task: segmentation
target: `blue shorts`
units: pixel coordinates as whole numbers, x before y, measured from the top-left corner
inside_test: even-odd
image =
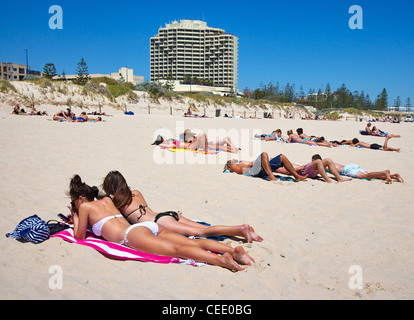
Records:
[[[266,178],[269,176],[268,175],[262,166],[262,153],[256,160],[253,165],[251,169],[249,170],[249,174],[254,177],[262,178]],[[269,162],[272,172],[275,172],[277,169],[282,167],[283,165],[281,164],[280,155],[270,160]]]
[[[356,176],[358,173],[359,172],[365,173],[367,171],[362,170],[359,165],[355,164],[349,164],[345,166],[344,167],[342,173],[344,175],[349,177],[356,178]]]

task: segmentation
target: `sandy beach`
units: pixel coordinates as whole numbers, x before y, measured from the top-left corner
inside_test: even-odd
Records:
[[[347,121],[323,121],[275,119],[229,119],[223,118],[201,119],[185,118],[177,113],[170,115],[166,112],[146,114],[145,109],[136,111],[135,116],[127,116],[118,110],[103,110],[114,115],[101,123],[61,123],[49,121],[50,117],[10,115],[11,107],[0,109],[0,227],[3,235],[0,239],[0,299],[194,299],[198,300],[257,299],[414,299],[414,249],[413,187],[414,169],[411,163],[414,155],[413,123],[376,123],[381,130],[402,135],[400,139],[390,139],[390,146],[402,149],[400,153],[345,147],[329,148],[252,140],[255,133],[268,133],[279,128],[286,134],[287,130],[302,127],[306,133],[325,136],[327,140],[357,139],[383,144],[385,138],[360,136],[358,130],[365,128],[365,122]],[[241,245],[257,262],[238,274],[215,266],[196,267],[172,264],[166,265],[109,259],[91,248],[68,243],[59,239],[50,239],[40,245],[24,244],[4,236],[13,230],[21,220],[35,214],[45,220],[55,219],[58,213],[68,213],[69,198],[66,194],[71,176],[78,173],[88,184],[100,186],[105,175],[112,170],[120,170],[132,188],[140,190],[154,211],[179,210],[187,217],[202,220],[215,225],[229,225],[250,224],[265,241],[249,244],[229,239],[224,242],[232,246]],[[389,185],[380,180],[368,181],[354,179],[350,182],[329,184],[319,180],[273,183],[258,179],[222,172],[226,159],[255,160],[261,151],[273,156],[284,154],[293,162],[307,164],[315,153],[343,164],[356,163],[368,171],[382,171],[386,169],[400,173],[406,182]],[[160,131],[176,136],[181,128],[211,132],[218,130],[233,137],[233,141],[243,149],[240,154],[201,155],[188,153],[184,156],[150,145]],[[50,266],[61,266],[63,273],[63,288],[55,290],[49,288]],[[362,289],[351,287],[354,270],[361,270]],[[50,115],[63,107],[41,105],[38,110],[47,110]]]

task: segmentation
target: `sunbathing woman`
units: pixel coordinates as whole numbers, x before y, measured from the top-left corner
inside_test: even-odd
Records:
[[[293,130],[286,131],[289,138],[288,141],[290,143],[300,143],[308,145],[329,147],[333,147],[332,146],[330,143],[324,142],[316,142],[312,141],[308,138],[306,138],[302,139],[298,134],[293,133]]]
[[[72,119],[68,117],[64,111],[62,110],[60,111],[53,116],[53,120],[56,121],[71,121]]]
[[[214,150],[219,149],[219,150],[231,153],[239,153],[240,149],[231,141],[231,138],[227,137],[223,139],[218,139],[214,142],[208,142],[206,133],[197,134],[193,133],[188,129],[183,133],[183,138],[186,143],[189,143],[188,148],[190,150],[196,150],[200,148],[204,150],[212,149]]]
[[[144,221],[152,221],[169,230],[180,234],[186,236],[212,237],[217,236],[237,236],[245,238],[247,242],[257,241],[260,242],[264,240],[254,232],[253,228],[246,224],[238,226],[206,226],[190,220],[184,217],[179,213],[173,211],[169,211],[162,213],[155,213],[149,207],[142,194],[137,190],[131,191],[125,179],[121,173],[117,171],[112,171],[106,176],[103,183],[103,188],[107,195],[111,197],[115,206],[132,225]]]
[[[70,182],[70,189],[69,193],[71,198],[72,214],[70,217],[74,225],[74,234],[76,239],[85,239],[88,226],[92,226],[92,230],[97,236],[101,236],[108,241],[118,243],[143,252],[159,255],[187,259],[191,259],[195,261],[224,267],[236,271],[243,271],[242,267],[238,265],[235,261],[245,265],[249,265],[254,261],[245,251],[240,245],[234,248],[212,240],[193,240],[159,226],[154,222],[147,221],[135,224],[131,226],[127,220],[122,216],[114,205],[110,198],[106,197],[100,200],[95,201],[95,191],[89,186],[81,181],[80,175],[75,175]],[[214,254],[210,252],[216,252],[223,255]]]

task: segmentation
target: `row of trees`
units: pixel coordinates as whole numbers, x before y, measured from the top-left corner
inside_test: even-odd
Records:
[[[330,108],[351,108],[363,110],[386,110],[389,106],[387,90],[384,88],[380,94],[372,101],[369,95],[363,92],[351,91],[343,84],[335,90],[332,90],[329,82],[324,89],[317,90],[311,89],[305,94],[302,84],[298,90],[295,84],[288,83],[284,86],[280,86],[279,81],[275,85],[271,82],[264,86],[262,82],[259,88],[252,90],[248,88],[243,89],[245,97],[256,100],[266,100],[271,102],[288,103],[296,102],[306,105],[310,105],[320,110]],[[403,106],[400,97],[397,97],[394,105],[397,109],[404,108],[411,108],[411,101],[409,97]]]
[[[77,76],[75,80],[73,81],[75,84],[82,85],[86,85],[90,80],[88,69],[87,65],[83,57],[82,57],[80,61],[77,66],[77,70],[76,72]],[[55,65],[52,63],[47,63],[44,68],[43,75],[44,78],[51,79],[58,75],[56,69]],[[64,70],[63,69],[61,80],[66,81],[66,74]]]

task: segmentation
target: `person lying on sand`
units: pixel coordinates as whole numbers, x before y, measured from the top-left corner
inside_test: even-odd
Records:
[[[231,153],[239,153],[240,149],[231,141],[231,138],[227,137],[222,139],[218,139],[214,142],[209,142],[205,133],[196,134],[187,129],[182,135],[183,141],[179,141],[174,139],[170,139],[163,142],[158,145],[163,149],[167,148],[180,149],[185,149],[193,151],[200,149],[203,149],[204,151],[220,149],[219,150]]]
[[[371,124],[370,122],[366,124],[365,130],[366,134],[374,136],[378,136],[383,137],[389,136],[393,138],[399,138],[402,136],[395,134],[391,134],[380,130],[374,126],[371,130]]]
[[[207,136],[205,133],[195,134],[188,129],[183,132],[183,140],[187,143],[189,143],[188,150],[198,150],[200,147],[204,150],[212,149],[214,150],[219,149],[219,150],[231,153],[239,153],[240,149],[232,142],[230,137],[226,137],[221,139],[218,139],[214,142],[207,140]]]
[[[352,140],[344,140],[343,139],[342,144],[347,145],[354,147],[366,148],[375,150],[392,151],[400,152],[400,148],[394,148],[388,147],[388,141],[393,137],[388,136],[385,138],[385,142],[383,146],[380,145],[376,143],[370,144],[369,144],[365,142],[360,142],[356,137]]]
[[[332,183],[333,181],[327,174],[326,169],[336,178],[338,182],[343,182],[353,180],[350,178],[341,176],[335,166],[335,164],[332,160],[328,158],[322,159],[319,154],[315,154],[312,158],[311,162],[305,165],[298,166],[294,166],[297,173],[302,175],[306,175],[310,178],[317,178],[319,173],[327,183]],[[276,172],[284,174],[290,175],[290,172],[282,168]]]
[[[335,168],[336,166],[337,171],[346,176],[359,179],[365,179],[369,180],[373,179],[386,180],[386,184],[392,184],[392,179],[402,183],[404,182],[404,180],[399,173],[391,174],[390,170],[386,170],[379,172],[368,172],[360,168],[360,166],[356,164],[352,164],[344,165],[337,163],[335,163]]]
[[[255,262],[240,245],[234,248],[213,240],[193,240],[164,228],[154,222],[148,221],[131,225],[119,212],[109,197],[95,201],[95,190],[82,181],[80,175],[75,175],[71,180],[69,193],[71,200],[71,214],[69,218],[74,225],[74,235],[76,239],[85,239],[88,226],[92,226],[92,230],[96,236],[101,236],[108,241],[122,244],[136,250],[152,254],[192,260],[199,262],[223,267],[235,271],[240,271],[244,270],[238,263],[245,265],[250,265]]]
[[[103,184],[103,189],[112,200],[116,207],[131,224],[148,221],[156,222],[159,225],[169,230],[185,236],[211,237],[220,236],[235,236],[245,238],[248,243],[255,241],[262,242],[264,239],[257,235],[252,227],[247,224],[236,226],[206,226],[188,219],[183,216],[179,212],[169,211],[161,213],[156,213],[150,209],[141,192],[137,190],[131,190],[122,174],[117,171],[111,171],[105,178]]]
[[[275,130],[270,134],[256,135],[255,138],[260,138],[261,140],[268,141],[277,141],[282,138],[282,133],[281,129],[276,129],[278,130]]]
[[[331,143],[328,142],[323,136],[321,137],[313,136],[309,136],[304,133],[302,128],[297,128],[297,130],[296,131],[300,138],[304,139],[308,139],[313,142],[318,143],[323,143],[323,146],[336,146]]]
[[[248,174],[254,177],[262,178],[266,178],[268,177],[270,181],[277,181],[273,173],[274,172],[278,172],[278,169],[283,168],[291,175],[295,177],[296,181],[301,181],[306,179],[307,175],[304,176],[296,172],[294,167],[287,157],[282,154],[270,160],[269,161],[269,156],[265,151],[257,158],[255,162],[251,162],[234,160],[229,160],[224,167],[224,171],[234,172],[241,175]]]
[[[297,134],[293,133],[293,130],[286,131],[289,138],[288,141],[290,143],[300,143],[308,145],[328,147],[332,147],[332,145],[328,142],[319,142],[311,141],[310,138],[303,138],[303,139]]]

